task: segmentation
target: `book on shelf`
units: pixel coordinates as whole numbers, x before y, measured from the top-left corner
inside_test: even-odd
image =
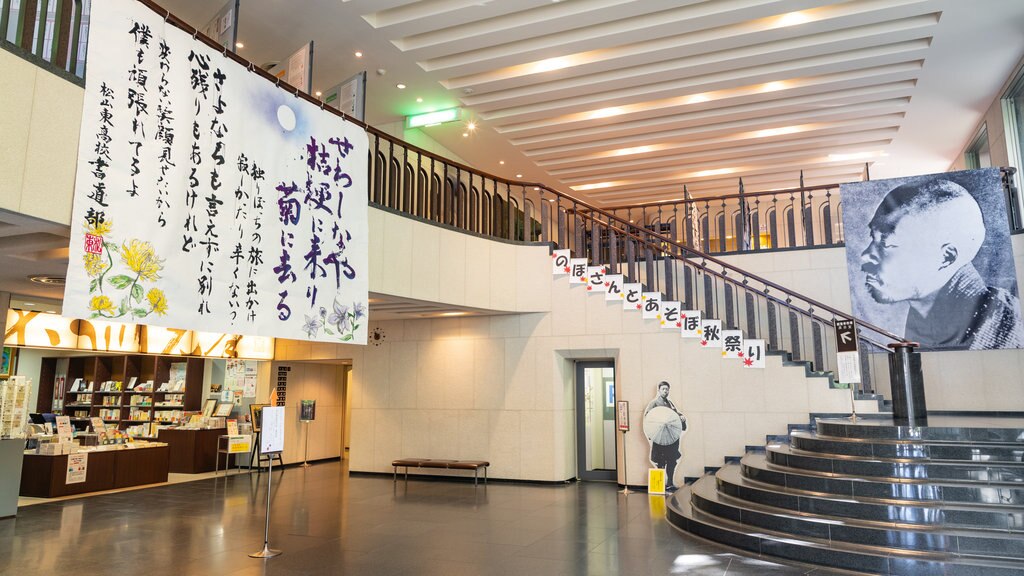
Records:
[[[130,378],[127,388],[129,390],[134,390],[137,384],[137,377],[134,376]]]

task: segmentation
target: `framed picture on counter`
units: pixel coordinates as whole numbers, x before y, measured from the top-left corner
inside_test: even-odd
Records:
[[[261,432],[261,416],[263,408],[271,405],[269,404],[260,404],[254,403],[249,405],[250,417],[254,433],[255,432]]]
[[[219,417],[225,417],[230,416],[232,410],[235,405],[231,402],[225,402],[217,404],[214,416]]]
[[[202,417],[209,417],[213,416],[218,403],[216,399],[207,399],[204,405],[202,412]]]

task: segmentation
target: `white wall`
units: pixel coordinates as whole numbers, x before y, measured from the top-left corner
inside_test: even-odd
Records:
[[[546,302],[547,311],[492,316],[371,322],[371,329],[381,328],[386,337],[381,345],[358,346],[278,340],[276,360],[298,366],[309,360],[351,359],[351,470],[391,472],[390,461],[404,456],[491,460],[493,477],[556,481],[576,477],[572,360],[608,358],[616,360],[617,398],[630,401],[633,431],[627,435],[629,484],[645,484],[649,446],[641,431],[642,412],[661,379],[674,383],[672,397],[688,418],[690,428],[683,445],[685,457],[677,478],[699,475],[705,466],[720,466],[725,456],[742,454],[747,444],[764,444],[766,434],[784,434],[788,423],[806,423],[810,412],[849,412],[849,392],[829,389],[825,378],[805,378],[803,367],[782,367],[779,357],[770,357],[767,370],[742,370],[738,361],[724,361],[717,351],[701,349],[695,340],[685,340],[611,301],[552,276],[548,249],[483,241],[491,254],[469,257],[469,250],[446,253],[438,264],[463,271],[477,262],[502,269],[502,302]],[[393,243],[422,233],[423,223],[395,216],[389,227],[413,229],[402,234],[381,234],[379,254],[395,254]],[[418,259],[422,246],[432,253],[434,244],[413,243],[410,253],[392,264],[400,275],[407,263]],[[438,244],[457,240],[458,233],[437,229]],[[858,411],[872,411],[871,403],[860,403]]]
[[[4,80],[0,84],[0,163],[0,208],[66,224],[70,222],[84,89],[4,50],[0,50],[0,69],[4,69]]]

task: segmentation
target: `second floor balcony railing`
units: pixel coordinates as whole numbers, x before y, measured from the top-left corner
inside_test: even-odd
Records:
[[[551,243],[636,282],[709,317],[720,319],[725,329],[742,329],[748,338],[764,338],[770,350],[789,352],[794,359],[809,362],[814,370],[825,372],[836,369],[836,345],[831,327],[837,319],[857,321],[862,357],[863,389],[871,390],[875,381],[887,381],[886,347],[908,344],[902,337],[857,319],[847,313],[751,273],[713,256],[712,252],[729,252],[730,229],[737,250],[753,245],[764,250],[762,229],[768,232],[768,247],[779,248],[815,245],[819,238],[833,245],[842,241],[841,228],[837,231],[832,224],[840,222],[841,202],[834,187],[687,200],[682,206],[662,205],[606,210],[540,183],[517,182],[492,175],[413,146],[372,126],[365,126],[370,138],[368,199],[374,206],[464,232],[507,241]],[[221,46],[148,0],[140,0],[171,23],[220,51]],[[228,51],[224,54],[272,82],[280,81],[239,56]],[[280,87],[319,106],[320,101],[281,82]],[[786,239],[786,244],[772,244],[771,238]]]

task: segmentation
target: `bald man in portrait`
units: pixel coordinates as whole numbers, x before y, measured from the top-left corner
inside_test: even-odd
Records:
[[[890,190],[877,208],[869,224],[870,244],[861,254],[861,269],[867,291],[876,303],[889,304],[906,301],[909,305],[904,338],[921,343],[923,348],[987,349],[1020,347],[1024,340],[1018,298],[1008,290],[988,285],[972,263],[985,241],[986,227],[978,202],[965,188],[949,180],[938,179],[915,185],[905,184]]]

